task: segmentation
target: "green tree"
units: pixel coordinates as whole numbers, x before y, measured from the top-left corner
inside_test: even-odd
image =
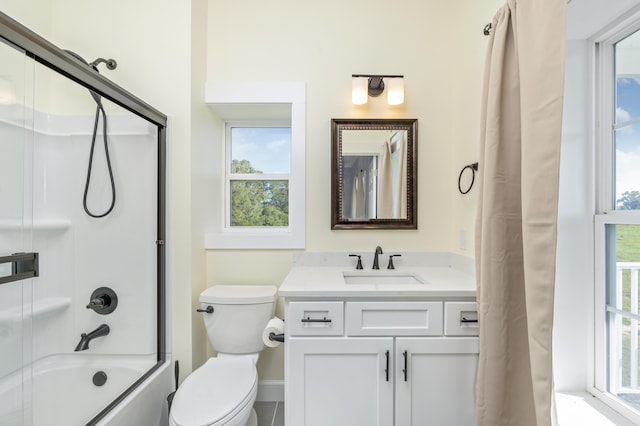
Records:
[[[231,226],[288,226],[288,181],[274,181],[236,180],[231,182]],[[231,173],[246,174],[262,174],[262,171],[255,169],[248,160],[232,160]]]
[[[241,174],[262,174],[262,171],[255,169],[248,160],[239,160],[233,159],[231,166],[231,172]]]
[[[616,204],[618,209],[623,210],[636,210],[640,209],[640,191],[624,191],[621,198],[617,200]]]

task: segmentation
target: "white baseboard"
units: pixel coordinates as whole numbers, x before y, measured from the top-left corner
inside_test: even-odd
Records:
[[[261,380],[258,384],[258,390],[257,394],[256,401],[263,402],[284,402],[284,380]]]

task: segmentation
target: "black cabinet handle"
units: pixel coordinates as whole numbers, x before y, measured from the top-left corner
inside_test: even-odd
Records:
[[[325,316],[323,319],[312,319],[308,317],[306,318],[301,319],[301,322],[306,323],[331,323],[332,321],[331,319],[327,319]]]
[[[389,382],[389,357],[390,353],[388,349],[385,354],[386,358],[386,362],[385,371],[386,381]]]
[[[406,350],[403,353],[404,363],[404,367],[402,371],[404,375],[404,379],[405,383],[407,381],[408,371],[408,354]]]
[[[464,317],[463,316],[459,323],[478,323],[478,320],[476,319],[468,319]]]
[[[211,314],[215,311],[214,310],[213,306],[208,305],[206,309],[197,309],[196,312],[200,312],[204,313]]]

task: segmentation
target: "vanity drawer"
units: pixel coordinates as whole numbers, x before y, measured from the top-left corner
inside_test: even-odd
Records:
[[[478,319],[476,302],[445,302],[445,334],[451,336],[478,336]]]
[[[288,328],[288,332],[290,336],[332,336],[343,335],[344,331],[343,301],[333,301],[331,302],[290,302],[288,305],[288,314],[286,318],[286,324]]]
[[[411,302],[401,301],[403,302],[346,302],[346,334],[352,336],[428,336],[443,335],[443,302],[435,301]]]

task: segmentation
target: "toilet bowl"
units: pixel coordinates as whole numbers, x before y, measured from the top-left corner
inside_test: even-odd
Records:
[[[239,356],[229,356],[217,358],[211,358],[202,366],[187,377],[180,387],[174,398],[169,423],[172,426],[244,426],[248,424],[253,408],[257,393],[257,373],[254,363],[250,358]]]
[[[223,286],[219,285],[207,289],[200,295],[201,309],[210,343],[218,353],[218,357],[213,357],[187,377],[177,390],[173,399],[169,419],[170,426],[257,426],[257,420],[253,406],[257,394],[258,380],[256,366],[259,354],[265,347],[262,337],[262,333],[273,314],[277,289],[273,286]]]

